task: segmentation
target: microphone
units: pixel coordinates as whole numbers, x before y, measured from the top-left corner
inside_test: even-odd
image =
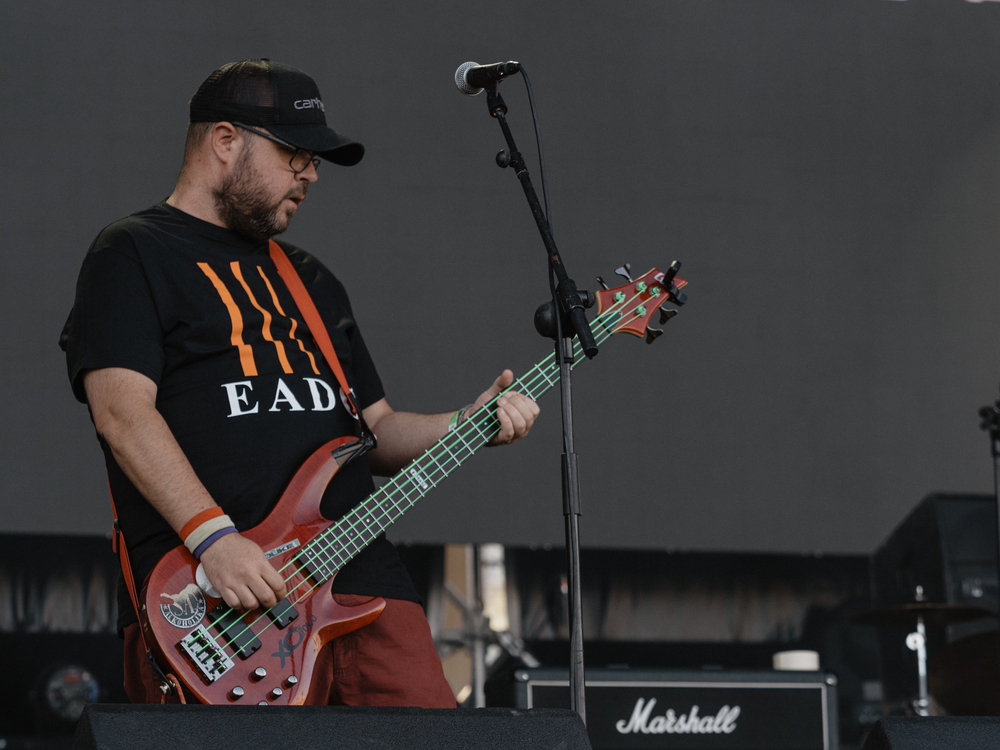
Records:
[[[483,65],[469,61],[459,66],[455,74],[455,82],[458,89],[461,93],[470,96],[478,95],[484,88],[489,86],[519,72],[519,62],[512,61]]]

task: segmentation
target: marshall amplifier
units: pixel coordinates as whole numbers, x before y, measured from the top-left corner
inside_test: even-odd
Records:
[[[588,731],[594,750],[667,748],[709,750],[728,748],[770,750],[838,750],[836,677],[830,673],[781,671],[588,669],[586,673],[586,713]],[[519,708],[569,708],[569,683],[566,669],[523,669],[515,673],[515,699]]]

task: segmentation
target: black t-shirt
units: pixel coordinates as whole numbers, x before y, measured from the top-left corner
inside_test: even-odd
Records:
[[[75,303],[61,338],[74,394],[85,403],[82,375],[87,369],[125,367],[151,378],[158,386],[156,405],[204,486],[241,531],[263,522],[298,467],[319,447],[334,437],[358,434],[357,421],[346,407],[337,382],[271,260],[266,242],[256,243],[162,203],[110,225],[98,235],[85,258],[77,286]],[[318,261],[303,250],[282,242],[283,248],[302,279],[324,321],[346,377],[361,409],[384,397],[382,385],[359,330],[342,284]],[[138,587],[161,556],[182,541],[126,477],[101,437],[111,488]],[[342,569],[332,585],[335,592],[420,600],[393,546],[382,535]],[[375,490],[366,459],[349,462],[333,479],[320,506],[325,517],[336,520]],[[137,619],[124,584],[119,585],[119,628]]]

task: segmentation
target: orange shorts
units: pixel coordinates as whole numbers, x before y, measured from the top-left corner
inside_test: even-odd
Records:
[[[456,708],[453,694],[444,676],[439,656],[433,644],[428,623],[420,605],[410,601],[387,599],[385,609],[375,621],[326,645],[318,658],[307,703],[311,705],[378,706],[411,706],[427,708]],[[125,627],[125,689],[131,703],[158,703],[162,700],[158,677],[147,659],[139,625],[134,623]],[[353,606],[368,601],[371,597],[335,593],[335,599],[340,605]],[[177,698],[168,698],[167,702],[176,703]]]

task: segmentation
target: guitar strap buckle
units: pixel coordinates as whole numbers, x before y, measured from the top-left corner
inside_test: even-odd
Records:
[[[350,462],[362,456],[377,447],[377,437],[369,430],[364,430],[360,438],[356,441],[351,442],[338,448],[332,452],[333,457],[341,468]]]

